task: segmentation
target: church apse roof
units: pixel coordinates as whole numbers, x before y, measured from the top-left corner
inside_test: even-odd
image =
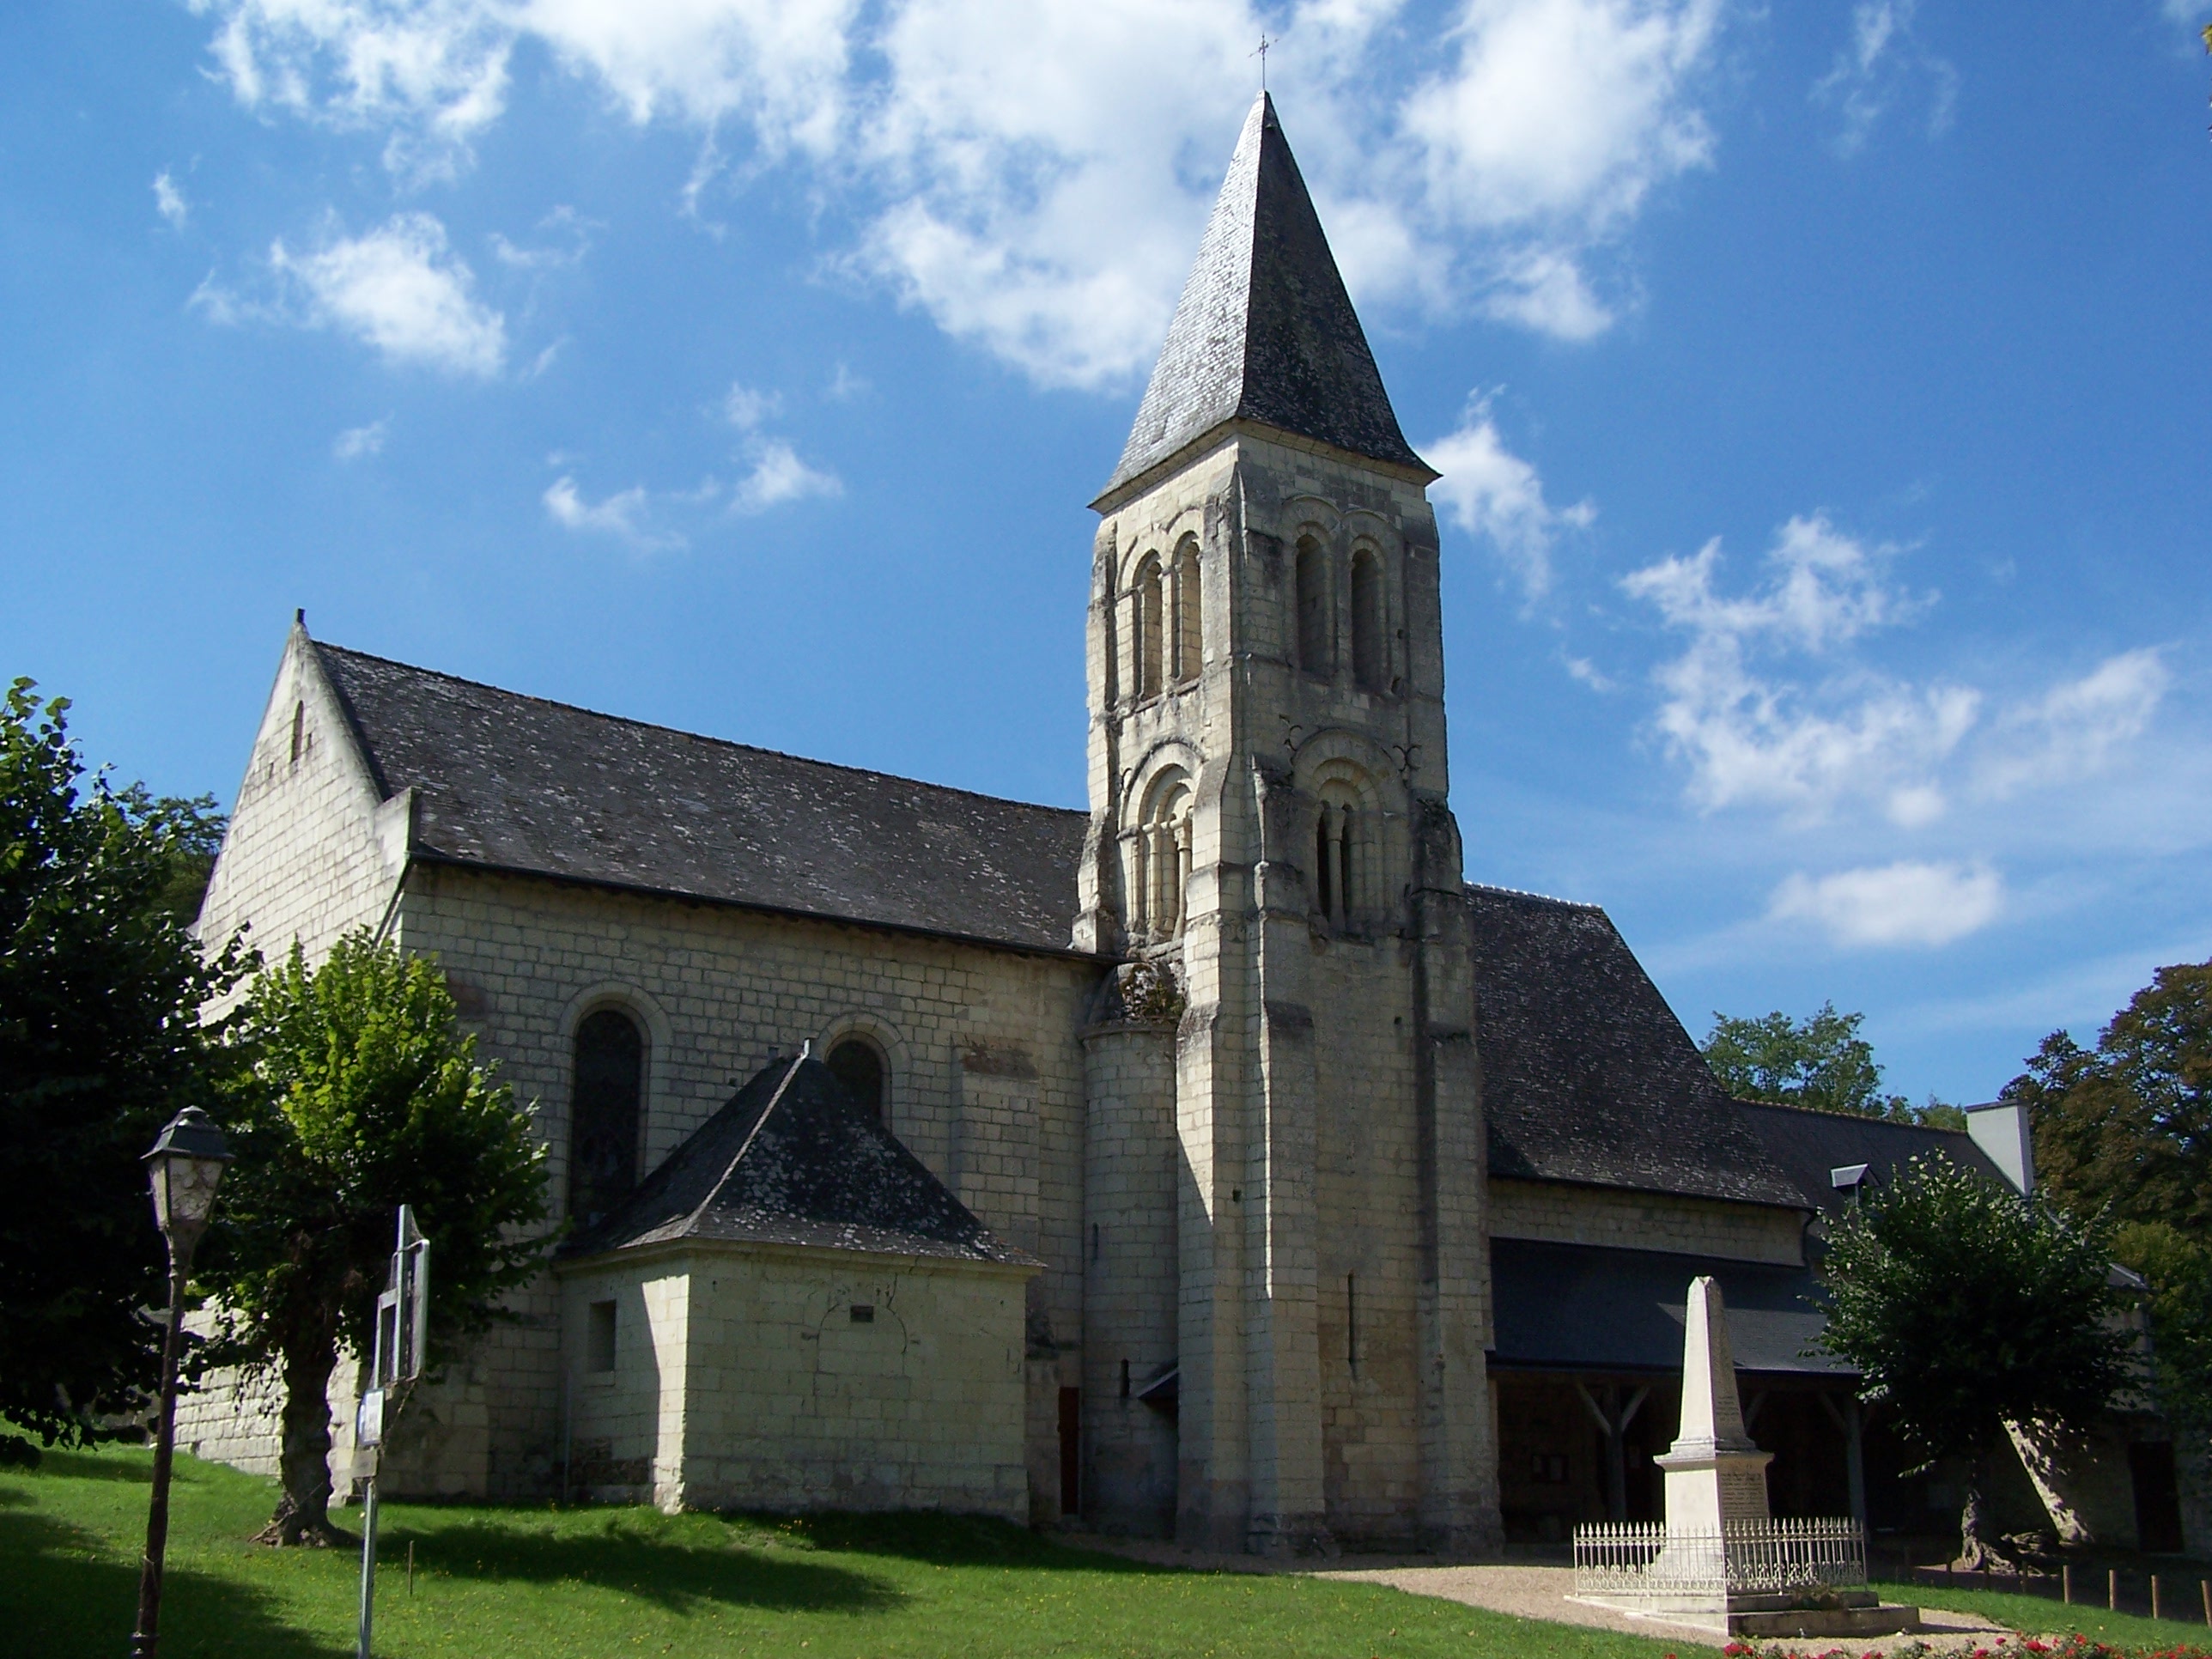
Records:
[[[1467,890],[1477,994],[1477,1035],[1492,1176],[1561,1182],[1804,1208],[1809,1204],[1738,1106],[1723,1090],[1699,1052],[1608,918],[1598,908],[1471,884]]]
[[[318,642],[315,656],[346,708],[380,788],[387,798],[411,787],[417,795],[413,856],[422,860],[552,878],[1054,952],[1068,951],[1085,814],[1010,801],[684,733],[532,697]]]
[[[1244,419],[1434,477],[1404,437],[1302,176],[1278,123],[1272,101],[1264,91],[1249,115],[1122,456],[1101,501],[1229,421]]]
[[[1036,1259],[999,1241],[897,1139],[858,1105],[823,1062],[804,1055],[771,1061],[675,1150],[621,1206],[565,1248],[569,1257],[687,1240],[767,1243],[1036,1267]]]

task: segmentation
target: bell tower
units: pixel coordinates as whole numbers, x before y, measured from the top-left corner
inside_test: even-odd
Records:
[[[1075,940],[1146,965],[1180,989],[1158,1152],[1174,1180],[1174,1528],[1189,1544],[1303,1554],[1348,1544],[1480,1546],[1498,1537],[1493,1434],[1484,1360],[1490,1314],[1483,1144],[1459,835],[1449,805],[1437,531],[1425,489],[1437,476],[1407,444],[1272,103],[1264,92],[1250,112],[1123,456],[1100,496],[1088,636],[1090,829]],[[1102,1278],[1086,1295],[1110,1306],[1115,1285]]]

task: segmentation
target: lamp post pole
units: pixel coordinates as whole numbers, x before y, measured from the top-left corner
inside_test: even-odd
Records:
[[[173,1447],[177,1375],[186,1278],[192,1254],[211,1213],[216,1188],[229,1156],[218,1127],[198,1108],[185,1108],[165,1128],[147,1158],[157,1223],[166,1239],[169,1264],[169,1298],[162,1354],[158,1420],[137,1623],[131,1645],[131,1659],[155,1659]]]

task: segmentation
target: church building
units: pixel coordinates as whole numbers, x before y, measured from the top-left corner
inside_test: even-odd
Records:
[[[502,1324],[410,1406],[384,1469],[387,1491],[517,1498],[588,1495],[678,1508],[944,1508],[1281,1554],[1360,1547],[1473,1549],[1655,1511],[1687,1281],[1710,1273],[1723,1283],[1753,1431],[1771,1451],[1777,1513],[1869,1513],[1865,1444],[1846,1367],[1818,1356],[1808,1252],[1837,1169],[1941,1146],[1996,1175],[1981,1121],[1972,1138],[1732,1102],[1603,912],[1467,881],[1449,791],[1434,472],[1407,443],[1272,104],[1252,108],[1127,447],[1097,497],[1088,622],[1088,811],[1011,802],[639,724],[289,635],[201,918],[202,933],[316,956],[361,926],[438,959],[481,1051],[535,1115],[564,1237],[554,1265]],[[251,1468],[274,1468],[267,1402],[247,1389],[186,1401],[179,1441]],[[350,1380],[332,1389],[343,1479]]]

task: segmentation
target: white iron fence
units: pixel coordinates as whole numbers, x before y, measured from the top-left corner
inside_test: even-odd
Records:
[[[1809,1594],[1823,1589],[1857,1588],[1868,1583],[1863,1534],[1853,1520],[1820,1518],[1732,1522],[1720,1531],[1672,1529],[1662,1523],[1613,1523],[1577,1526],[1574,1533],[1575,1595],[1708,1601],[1731,1594]]]

